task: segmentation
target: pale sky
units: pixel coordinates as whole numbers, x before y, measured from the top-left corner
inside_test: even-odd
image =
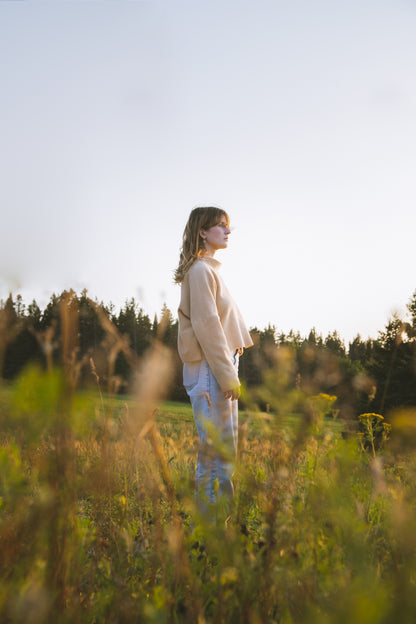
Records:
[[[313,326],[324,336],[335,328],[346,341],[358,333],[375,338],[395,309],[402,313],[416,287],[415,236],[416,222],[416,3],[412,0],[255,0],[130,1],[126,0],[0,0],[0,211],[0,299],[20,292],[27,304],[34,298],[44,307],[52,293],[71,287],[118,307],[133,296],[151,317],[166,303],[176,315],[180,289],[171,282],[189,210],[198,205],[219,205],[229,213],[233,229],[228,249],[218,253],[223,275],[249,326],[264,328],[269,322],[285,333],[292,328],[305,336]]]

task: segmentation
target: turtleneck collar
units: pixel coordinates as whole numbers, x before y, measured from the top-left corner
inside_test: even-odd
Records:
[[[211,265],[214,269],[220,269],[221,265],[221,263],[216,259],[210,256],[205,255],[200,257],[200,260],[204,261]]]

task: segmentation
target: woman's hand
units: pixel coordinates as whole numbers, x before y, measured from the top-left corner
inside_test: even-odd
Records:
[[[224,394],[225,399],[237,400],[239,398],[240,394],[240,386],[236,386],[235,388],[225,391]]]

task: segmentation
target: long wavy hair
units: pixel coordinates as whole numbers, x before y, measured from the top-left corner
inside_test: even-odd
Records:
[[[182,247],[180,253],[180,257],[179,264],[174,274],[174,282],[180,284],[183,280],[186,273],[192,265],[205,251],[205,245],[204,240],[200,235],[200,229],[207,230],[220,222],[222,217],[225,217],[228,225],[230,220],[228,214],[222,209],[215,207],[197,207],[192,210],[188,219],[183,235]]]

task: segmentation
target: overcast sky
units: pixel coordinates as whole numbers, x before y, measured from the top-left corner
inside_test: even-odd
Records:
[[[306,335],[313,326],[325,335],[336,328],[346,341],[358,333],[375,338],[395,309],[402,313],[416,287],[415,235],[416,225],[416,3],[411,0],[271,0],[149,1],[1,0],[0,5],[0,211],[0,299],[20,292],[28,304],[34,296],[42,307],[54,291],[87,288],[91,297],[121,305],[133,296],[151,317],[166,302],[176,315],[180,289],[171,282],[189,210],[198,205],[220,205],[230,214],[233,230],[228,249],[217,254],[225,278],[248,324],[262,328],[270,322],[285,332],[292,328]]]

